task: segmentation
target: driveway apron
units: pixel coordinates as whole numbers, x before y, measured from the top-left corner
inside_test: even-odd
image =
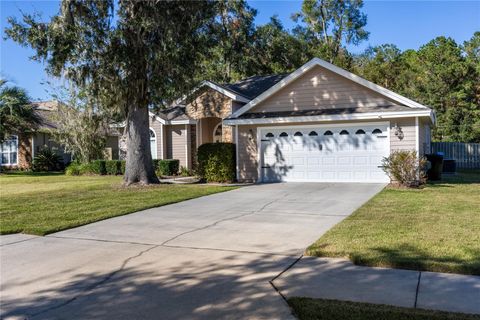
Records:
[[[278,183],[255,185],[106,220],[42,237],[14,235],[0,237],[1,318],[64,319],[213,319],[292,319],[289,308],[268,282],[295,261],[309,245],[325,232],[350,214],[384,187],[379,184]]]

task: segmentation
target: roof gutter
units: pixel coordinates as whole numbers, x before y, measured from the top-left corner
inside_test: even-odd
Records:
[[[367,120],[372,119],[386,119],[397,118],[420,117],[429,117],[432,123],[435,124],[435,113],[430,109],[421,109],[421,110],[397,112],[381,112],[359,113],[354,113],[346,115],[328,115],[306,116],[280,117],[245,119],[226,119],[222,122],[226,125],[244,125],[267,124],[292,123],[305,122],[337,121]]]

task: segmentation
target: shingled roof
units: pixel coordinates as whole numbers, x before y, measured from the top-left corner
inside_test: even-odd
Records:
[[[238,94],[244,97],[249,99],[253,99],[277,83],[287,76],[289,74],[275,74],[277,75],[257,76],[253,76],[231,84],[221,84],[220,86],[228,90]]]

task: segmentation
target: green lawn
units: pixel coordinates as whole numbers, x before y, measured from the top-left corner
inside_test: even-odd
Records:
[[[169,204],[185,200],[234,189],[233,187],[229,187],[202,185],[189,185],[165,184],[149,187],[125,188],[121,187],[122,176],[66,176],[62,174],[36,174],[12,173],[10,174],[0,174],[0,234],[18,233],[19,232],[42,235],[86,224],[108,218],[134,212],[140,210]]]
[[[480,315],[471,315],[455,313],[440,312],[427,310],[404,308],[382,305],[352,302],[344,302],[333,300],[327,300],[295,297],[288,299],[288,302],[300,320],[480,320]]]
[[[445,177],[443,181],[426,185],[423,189],[411,190],[387,188],[381,192],[353,214],[328,232],[307,249],[307,254],[316,256],[343,257],[351,259],[354,263],[364,265],[480,275],[480,170],[461,172],[455,176]]]

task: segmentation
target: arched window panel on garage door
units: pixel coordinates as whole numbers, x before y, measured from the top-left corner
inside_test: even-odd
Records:
[[[282,134],[281,132],[279,136],[282,137],[288,137],[288,133],[284,132],[282,132]]]
[[[329,130],[328,130],[323,134],[326,136],[332,136],[333,134],[333,132]]]
[[[339,134],[342,135],[349,135],[349,132],[346,130],[341,130]]]
[[[274,134],[270,132],[269,132],[264,136],[268,138],[273,138],[274,136]]]
[[[366,132],[362,129],[358,129],[355,133],[355,134],[360,135],[364,135],[365,133]]]
[[[318,136],[318,133],[316,131],[312,131],[307,135],[312,136]]]
[[[299,137],[303,136],[302,132],[298,131],[294,133],[294,136],[301,136]]]
[[[373,134],[379,135],[383,133],[382,130],[381,130],[377,128],[373,130],[372,133]]]

